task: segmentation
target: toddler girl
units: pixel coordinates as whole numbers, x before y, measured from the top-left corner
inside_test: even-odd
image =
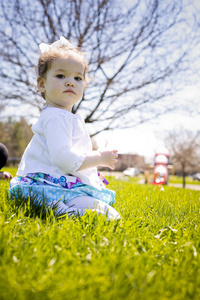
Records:
[[[32,126],[33,136],[23,155],[16,177],[11,180],[10,189],[11,196],[17,197],[21,196],[25,198],[29,196],[37,196],[40,200],[44,196],[50,207],[59,200],[59,206],[57,212],[62,212],[66,213],[72,211],[76,214],[83,215],[87,209],[95,210],[101,214],[107,214],[109,219],[121,218],[118,212],[111,206],[114,202],[115,193],[105,187],[98,175],[96,166],[104,166],[114,169],[117,161],[117,150],[92,151],[92,145],[83,120],[80,115],[72,113],[72,106],[81,100],[85,88],[87,65],[83,54],[72,46],[63,36],[59,41],[54,42],[52,45],[40,44],[41,55],[38,62],[38,73],[37,84],[38,88],[46,102],[46,106],[42,111],[38,122]]]

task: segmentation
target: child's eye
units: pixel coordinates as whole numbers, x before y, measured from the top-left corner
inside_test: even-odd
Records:
[[[60,79],[61,79],[65,78],[63,74],[57,74],[56,77]]]
[[[73,78],[77,81],[82,81],[82,78],[77,76],[78,77]]]

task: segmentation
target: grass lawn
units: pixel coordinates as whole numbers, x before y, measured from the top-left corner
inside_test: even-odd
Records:
[[[114,206],[122,216],[122,221],[107,221],[105,217],[89,213],[82,217],[74,218],[70,217],[60,218],[54,218],[52,211],[43,219],[36,217],[29,216],[30,206],[18,207],[7,199],[8,182],[0,180],[0,300],[18,300],[47,299],[60,300],[64,299],[111,300],[115,299],[174,300],[199,300],[200,288],[200,192],[169,187],[164,187],[164,191],[153,185],[141,185],[134,182],[130,179],[125,181],[108,178],[110,182],[109,188],[116,191],[116,202]],[[15,169],[9,171],[14,175]]]

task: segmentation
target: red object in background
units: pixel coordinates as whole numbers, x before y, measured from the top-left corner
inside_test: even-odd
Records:
[[[167,184],[168,180],[168,170],[167,166],[169,163],[169,154],[167,149],[165,148],[159,151],[158,150],[155,156],[155,160],[154,165],[155,165],[154,170],[154,180],[153,184]]]
[[[154,169],[154,182],[152,183],[157,184],[166,184],[168,179],[168,170],[166,166],[164,165],[156,165]]]

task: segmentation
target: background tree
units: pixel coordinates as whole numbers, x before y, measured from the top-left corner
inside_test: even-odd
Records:
[[[74,108],[74,112],[80,110],[89,126],[90,131],[92,136],[101,131],[116,128],[126,128],[151,119],[175,106],[169,106],[169,96],[179,87],[180,81],[184,85],[188,80],[185,73],[188,68],[188,54],[193,47],[197,23],[193,23],[192,14],[193,4],[186,0],[167,1],[153,0],[130,1],[110,0],[29,0],[22,1],[18,0],[0,0],[0,60],[1,64],[0,75],[2,83],[0,93],[1,109],[7,105],[29,107],[28,116],[36,114],[36,110],[30,110],[30,106],[41,109],[43,105],[42,98],[36,92],[35,67],[39,53],[38,46],[41,42],[52,43],[62,35],[68,39],[87,53],[90,66],[89,75],[93,79],[85,93],[81,102]],[[181,71],[184,71],[184,77],[180,78]],[[127,6],[126,3],[133,3]],[[27,111],[23,114],[27,116]]]
[[[170,155],[170,163],[174,165],[176,174],[181,174],[183,178],[183,187],[185,187],[185,179],[186,175],[190,175],[196,172],[200,172],[200,132],[195,133],[190,131],[185,130],[182,128],[174,131],[169,132],[165,140],[166,146],[168,148]]]

